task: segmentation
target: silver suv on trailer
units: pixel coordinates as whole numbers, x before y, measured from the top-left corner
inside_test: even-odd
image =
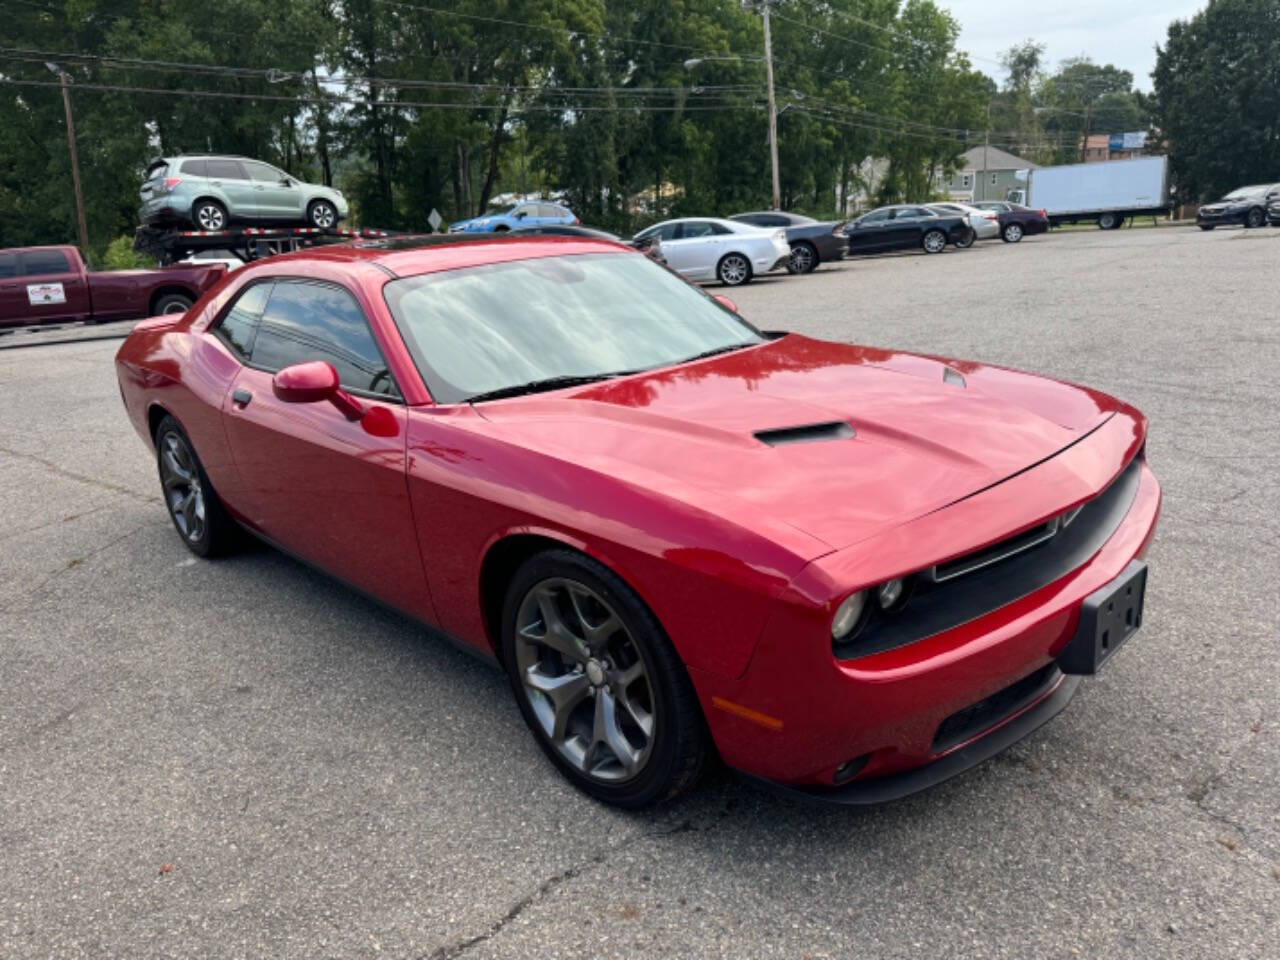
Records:
[[[139,221],[146,226],[172,222],[187,224],[201,230],[224,230],[233,222],[250,225],[291,223],[330,229],[348,216],[348,204],[340,191],[321,185],[305,183],[267,163],[243,157],[219,155],[193,155],[154,159],[149,165],[140,193]]]

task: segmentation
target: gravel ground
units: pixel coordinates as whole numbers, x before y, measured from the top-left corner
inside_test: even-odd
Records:
[[[217,563],[196,562],[177,542],[159,500],[152,461],[123,418],[111,365],[115,342],[66,343],[0,353],[0,957],[891,957],[1276,957],[1280,947],[1280,616],[1277,612],[1280,335],[1272,296],[1280,267],[1280,230],[1168,230],[1069,233],[930,257],[915,253],[848,262],[803,278],[765,278],[730,294],[762,327],[993,361],[1089,383],[1137,403],[1153,420],[1148,455],[1167,492],[1142,631],[1061,716],[999,758],[926,794],[866,812],[792,805],[717,772],[684,802],[639,816],[589,802],[562,782],[528,739],[501,675],[267,548]]]

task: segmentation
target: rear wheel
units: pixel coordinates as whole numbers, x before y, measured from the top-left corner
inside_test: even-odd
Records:
[[[522,715],[547,756],[574,785],[601,800],[627,808],[643,807],[674,796],[694,782],[707,754],[705,726],[688,674],[655,618],[626,584],[601,564],[569,550],[553,550],[533,556],[515,575],[506,594],[502,632],[503,661]]]
[[[1018,243],[1023,238],[1024,232],[1023,227],[1017,223],[1008,223],[1005,227],[1002,233],[1002,239],[1008,243]]]
[[[1203,231],[1212,231],[1215,225],[1200,225],[1200,229]]]
[[[509,232],[509,227],[503,224],[498,224],[500,225],[495,226],[493,232],[496,233],[502,233]]]
[[[724,256],[717,265],[716,271],[718,279],[726,286],[736,286],[748,282],[752,275],[750,264],[746,257],[738,253],[731,253]]]
[[[1120,227],[1123,218],[1116,214],[1112,213],[1103,213],[1098,220],[1099,229],[1108,230],[1116,229]]]
[[[226,229],[228,222],[227,210],[217,201],[209,199],[203,199],[196,202],[192,209],[192,221],[199,230],[218,231]]]
[[[330,229],[337,225],[338,219],[336,207],[330,202],[326,200],[317,200],[308,205],[307,220],[310,226],[322,229]]]
[[[792,245],[787,267],[788,272],[794,274],[806,274],[812,272],[818,264],[819,258],[815,248],[807,242],[799,242]]]
[[[940,253],[945,249],[946,243],[946,236],[941,230],[933,229],[926,232],[922,239],[922,246],[926,253],[933,254]]]
[[[1248,213],[1246,217],[1245,224],[1246,228],[1257,228],[1262,226],[1266,217],[1265,211],[1259,207],[1253,207]]]
[[[956,241],[955,246],[959,249],[966,249],[972,246],[976,239],[976,232],[971,227],[961,238]]]
[[[175,528],[186,547],[200,557],[211,557],[226,552],[232,547],[239,532],[237,525],[222,506],[188,438],[173,416],[165,416],[157,427],[156,436],[157,462],[163,497]]]

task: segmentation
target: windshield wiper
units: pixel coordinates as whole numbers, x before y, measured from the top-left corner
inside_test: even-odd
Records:
[[[565,375],[536,380],[521,384],[512,385],[478,393],[467,398],[466,402],[472,403],[518,396],[589,384],[628,375],[639,371],[617,371],[590,375]]]
[[[679,363],[687,363],[742,349],[756,345],[751,343],[739,343],[716,347],[683,359]]]

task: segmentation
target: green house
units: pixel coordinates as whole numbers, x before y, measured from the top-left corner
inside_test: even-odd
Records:
[[[979,145],[962,153],[960,168],[950,178],[939,174],[934,183],[939,193],[947,194],[951,199],[969,202],[988,200],[1003,200],[1010,189],[1026,188],[1025,172],[1019,179],[1018,172],[1037,168],[1036,164],[996,147]]]

